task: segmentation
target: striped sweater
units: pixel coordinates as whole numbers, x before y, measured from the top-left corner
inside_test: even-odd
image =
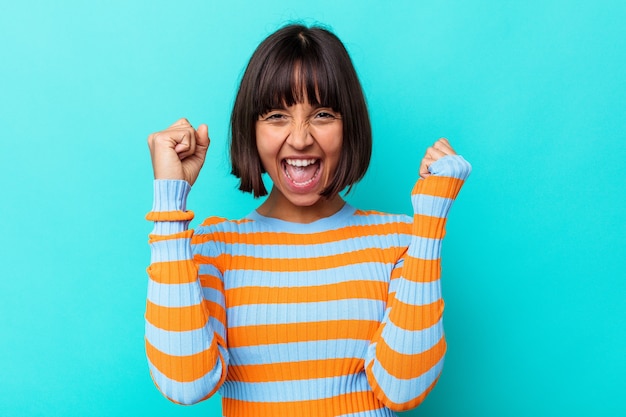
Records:
[[[147,219],[155,222],[150,238],[151,258],[146,313],[146,351],[152,378],[162,393],[175,403],[192,404],[220,392],[224,416],[341,416],[362,417],[385,416],[417,406],[433,388],[441,372],[446,346],[442,324],[443,303],[440,284],[440,251],[447,214],[471,167],[461,156],[447,156],[430,165],[432,176],[417,182],[412,192],[413,217],[358,210],[347,204],[333,216],[308,224],[291,223],[253,213],[239,221],[210,217],[194,231],[187,228],[194,214],[186,209],[186,198],[190,188],[185,181],[155,181],[155,201]]]

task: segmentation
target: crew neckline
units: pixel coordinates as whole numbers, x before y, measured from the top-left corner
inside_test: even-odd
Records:
[[[262,215],[256,209],[244,218],[246,219],[261,222],[268,225],[272,230],[299,233],[308,233],[325,231],[335,229],[345,224],[344,219],[354,214],[356,209],[346,202],[340,210],[330,216],[319,219],[309,223],[301,223],[283,220]]]

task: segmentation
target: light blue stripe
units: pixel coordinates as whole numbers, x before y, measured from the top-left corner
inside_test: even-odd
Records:
[[[154,222],[154,226],[151,235],[155,235],[166,236],[174,234],[183,232],[188,230],[189,221],[173,221],[175,222],[167,221],[161,222]]]
[[[202,291],[203,297],[207,300],[211,301],[218,304],[222,306],[225,306],[225,302],[224,295],[221,291],[213,288],[207,287],[202,287]]]
[[[202,301],[202,296],[197,282],[185,284],[163,284],[150,280],[148,286],[148,300],[154,304],[166,307],[187,307],[200,304]]]
[[[166,377],[148,360],[148,365],[155,382],[163,394],[167,397],[179,403],[188,405],[197,403],[205,397],[215,388],[221,379],[222,369],[222,362],[218,360],[214,369],[206,375],[192,382],[178,382]]]
[[[438,217],[446,217],[454,201],[453,199],[421,194],[411,195],[414,214]]]
[[[400,279],[399,278],[395,278],[397,279],[390,280],[388,289],[388,293],[392,294],[390,293],[396,292]]]
[[[159,262],[177,261],[189,259],[192,259],[193,255],[191,249],[189,238],[182,238],[178,239],[171,239],[154,242],[150,244],[152,257],[151,258],[152,263]]]
[[[392,402],[402,404],[410,401],[416,398],[427,390],[440,374],[443,367],[444,357],[429,370],[417,378],[407,379],[399,379],[389,374],[378,361],[375,361],[372,368],[372,372],[379,385],[385,394]]]
[[[227,308],[228,328],[257,325],[292,324],[296,323],[333,321],[338,320],[372,320],[381,321],[386,302],[375,300],[357,299],[342,300],[308,303],[268,304],[246,305]]]
[[[393,281],[400,281],[396,286],[396,291],[395,298],[406,304],[420,306],[430,304],[440,299],[441,299],[441,289],[440,280],[429,282],[415,282],[402,278]]]
[[[434,239],[419,237],[415,236],[412,241],[408,248],[408,255],[413,256],[411,257],[427,260],[434,260],[440,258],[441,246],[441,239]]]
[[[204,264],[204,263],[199,265],[199,274],[206,275],[210,275],[221,279],[222,275],[218,268],[215,265],[211,264]]]
[[[259,365],[286,362],[313,360],[356,358],[364,358],[366,352],[370,342],[368,340],[348,339],[337,339],[331,340],[287,343],[268,345],[238,347],[229,349],[233,364],[240,365]],[[268,351],[273,353],[268,356]]]
[[[403,329],[397,326],[392,321],[387,321],[381,335],[382,339],[395,351],[402,354],[409,355],[418,354],[430,349],[440,341],[444,334],[442,318],[437,323],[430,327],[425,329],[413,331]],[[368,357],[373,357],[376,351],[371,351],[373,344],[368,352]]]
[[[243,399],[247,401],[268,402],[305,401],[329,398],[349,392],[362,392],[371,390],[364,373],[336,377],[313,379],[280,381],[276,382],[261,382],[251,383],[226,381],[220,393],[223,398]]]
[[[225,340],[226,340],[226,329],[222,322],[217,319],[213,317],[209,317],[209,324],[210,328],[211,328]]]
[[[412,218],[404,214],[378,213],[380,212],[364,212],[367,213],[363,215],[355,214],[351,219],[350,226],[357,225],[385,225],[389,224],[396,223],[412,224]]]
[[[213,340],[213,332],[205,328],[190,331],[176,332],[164,330],[156,327],[146,321],[145,326],[145,334],[148,342],[160,351],[173,356],[185,356],[197,354],[209,348]]]
[[[328,285],[359,280],[377,282],[389,282],[393,264],[373,262],[369,263],[357,264],[322,270],[305,271],[274,272],[239,270],[226,271],[224,280],[225,290],[250,287],[277,287],[282,288],[316,286]],[[358,282],[354,285],[363,285]],[[201,265],[201,274],[203,270]]]

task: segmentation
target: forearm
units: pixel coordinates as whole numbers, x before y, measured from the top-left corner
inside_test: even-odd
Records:
[[[369,351],[370,358],[366,368],[371,385],[378,397],[389,407],[395,410],[404,410],[416,407],[426,396],[434,386],[441,372],[446,346],[442,322],[443,307],[440,279],[441,264],[440,257],[442,240],[445,234],[445,224],[448,212],[470,170],[469,164],[457,156],[444,158],[432,165],[432,175],[426,179],[418,181],[412,192],[414,215],[411,240],[403,260],[400,276],[391,281],[387,309],[383,323]]]
[[[225,342],[212,328],[210,318],[210,302],[204,298],[198,278],[198,267],[194,261],[191,243],[193,231],[187,229],[193,213],[186,211],[185,203],[189,187],[184,181],[155,181],[155,198],[153,209],[146,218],[155,220],[154,229],[150,236],[151,264],[148,270],[149,279],[146,309],[146,351],[153,380],[163,394],[173,401],[186,404],[200,401],[214,393],[226,373]]]

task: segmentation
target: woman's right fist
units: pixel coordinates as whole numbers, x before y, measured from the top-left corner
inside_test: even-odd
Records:
[[[208,135],[208,128],[206,124],[201,124],[196,131],[188,120],[184,118],[179,120],[166,129],[148,136],[148,144],[150,151],[155,179],[167,179],[184,180],[193,186],[203,165],[210,141]]]

